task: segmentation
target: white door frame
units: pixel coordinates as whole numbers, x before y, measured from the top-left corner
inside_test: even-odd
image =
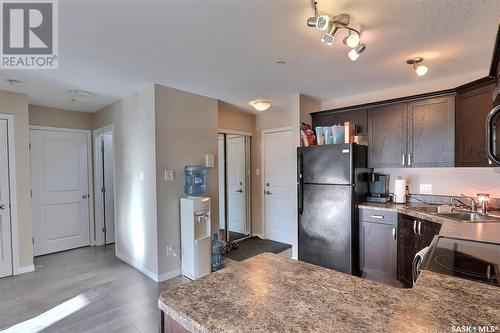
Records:
[[[102,162],[101,159],[100,148],[98,138],[101,134],[111,131],[113,139],[112,143],[113,149],[113,156],[115,157],[115,138],[114,123],[94,130],[93,132],[94,152],[94,192],[96,195],[94,200],[95,212],[95,222],[94,226],[95,232],[94,245],[105,245],[104,240],[103,233],[98,231],[104,227],[104,221],[98,216],[102,216],[102,211],[103,207],[102,203],[104,198],[100,189],[102,185],[102,177],[97,177],[97,172],[99,169]],[[115,243],[116,241],[116,177],[115,158],[113,160],[113,181],[114,185],[113,189],[115,201],[114,209],[115,225],[114,232],[115,230]]]
[[[51,127],[47,126],[43,126],[29,125],[30,132],[32,130],[40,130],[58,132],[66,132],[81,133],[87,135],[87,171],[88,177],[89,201],[89,219],[90,241],[89,245],[95,245],[95,236],[94,229],[95,231],[94,214],[94,205],[92,204],[94,200],[93,181],[92,158],[92,147],[91,130],[87,130],[67,128]],[[31,136],[30,141],[31,143]]]
[[[292,134],[292,142],[289,144],[294,147],[296,146],[293,140],[293,127],[282,127],[280,128],[265,129],[261,131],[262,140],[261,151],[261,166],[262,170],[261,185],[261,224],[261,229],[263,238],[266,239],[266,228],[265,213],[266,209],[265,202],[265,194],[264,196],[266,172],[265,167],[265,152],[266,134],[282,132],[290,131]],[[292,247],[296,247],[296,237],[295,234],[297,230],[292,230]],[[290,208],[292,213],[291,216],[296,216],[296,211],[295,206],[293,203]],[[293,221],[292,225],[295,229],[296,221]],[[295,202],[296,198],[296,192],[294,198],[291,202]],[[290,168],[294,168],[295,164],[293,162]],[[292,186],[295,193],[296,191],[296,187]]]
[[[8,142],[8,153],[9,183],[10,209],[11,237],[13,276],[34,270],[33,265],[22,267],[20,266],[19,249],[18,217],[17,198],[17,194],[15,154],[15,145],[14,124],[15,120],[13,115],[5,114],[0,114],[0,119],[7,120]]]
[[[218,134],[225,134],[224,141],[228,140],[227,139],[227,135],[241,135],[245,136],[249,138],[249,142],[245,141],[245,166],[246,186],[247,190],[246,195],[246,207],[247,213],[246,217],[249,228],[249,236],[238,240],[238,241],[254,236],[253,231],[253,217],[252,194],[252,160],[251,162],[252,155],[253,133],[249,132],[241,131],[237,130],[227,129],[218,128]],[[227,160],[227,156],[224,156],[225,166],[225,173],[227,172],[226,168]],[[227,224],[227,222],[225,229],[228,235]],[[226,221],[227,221],[227,214],[225,217]],[[225,188],[228,184],[224,184]],[[227,194],[226,190],[225,197]]]

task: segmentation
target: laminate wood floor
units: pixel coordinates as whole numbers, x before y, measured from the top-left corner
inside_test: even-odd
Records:
[[[158,315],[157,300],[160,293],[168,287],[186,282],[181,276],[161,283],[157,283],[115,257],[113,245],[98,247],[87,247],[43,256],[35,258],[35,272],[7,278],[0,279],[0,329],[2,333],[21,332],[135,332],[158,332]]]

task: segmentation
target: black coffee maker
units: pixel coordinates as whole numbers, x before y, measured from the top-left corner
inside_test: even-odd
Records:
[[[371,173],[369,183],[369,190],[370,194],[367,198],[367,201],[371,202],[375,202],[384,203],[389,202],[391,198],[389,192],[389,175],[385,174],[377,173]]]

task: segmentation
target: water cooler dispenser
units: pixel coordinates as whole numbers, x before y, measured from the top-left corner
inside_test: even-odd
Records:
[[[211,229],[210,206],[210,198],[202,197],[188,197],[186,198],[181,198],[181,238],[182,274],[186,277],[192,279],[196,279],[211,273]]]

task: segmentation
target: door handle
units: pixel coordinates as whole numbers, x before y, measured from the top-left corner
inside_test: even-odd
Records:
[[[236,190],[236,192],[241,193],[244,191],[241,189],[238,190]]]
[[[407,162],[408,160],[408,166],[411,166],[412,162],[411,158],[411,154],[409,153],[408,152],[408,157]]]
[[[421,232],[421,226],[422,222],[420,221],[419,220],[418,227],[418,234],[421,235],[422,235]]]
[[[89,195],[87,194],[83,194],[85,195],[82,195],[83,200],[84,199],[88,198]]]
[[[271,195],[272,193],[269,191],[265,191],[266,196],[267,195]]]
[[[394,226],[392,229],[392,235],[394,240],[396,240],[396,229]]]
[[[6,208],[4,204],[0,204],[0,210],[4,210]]]
[[[414,220],[413,227],[414,234],[417,234],[416,228],[417,226],[417,222],[418,221]]]

